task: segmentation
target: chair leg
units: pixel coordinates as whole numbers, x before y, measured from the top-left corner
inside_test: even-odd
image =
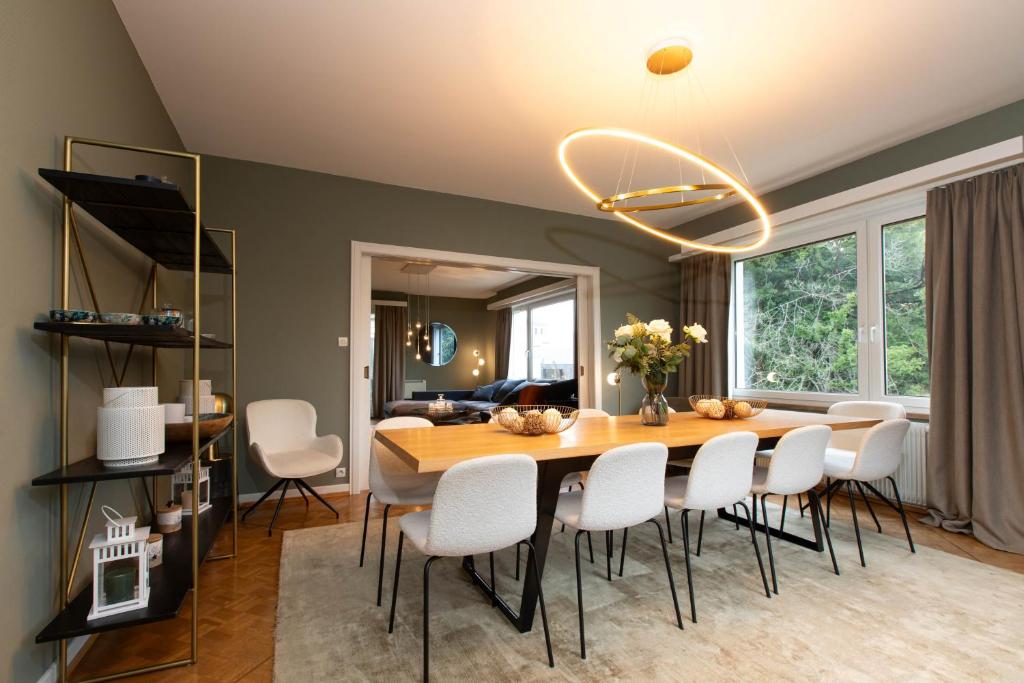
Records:
[[[298,490],[304,501],[305,506],[308,508],[309,506],[309,500],[306,494],[301,485],[301,480],[295,479],[295,486],[297,490]]]
[[[565,525],[563,522],[560,529],[560,533],[564,533],[565,529]],[[567,492],[571,492],[572,490],[572,485],[571,485],[567,487]],[[519,552],[518,544],[517,547],[517,557]],[[517,566],[517,570],[518,572],[518,568]],[[517,575],[517,579],[518,581],[518,577]]]
[[[738,513],[737,505],[733,504],[733,515],[736,520],[735,525],[735,530],[739,530]]]
[[[805,510],[801,494],[797,494],[798,500],[798,505],[801,518],[805,516],[804,510]]]
[[[883,533],[878,519],[868,498],[866,495],[862,485],[860,482],[854,482],[876,526],[877,533]]]
[[[628,528],[623,529],[623,535],[621,551],[620,556],[620,565],[618,574],[620,578],[623,576],[624,564],[625,553],[628,534]]]
[[[428,558],[424,566],[423,579],[424,584],[423,599],[423,682],[428,683],[429,679],[429,583],[430,569],[434,560],[439,559],[436,555]]]
[[[612,581],[612,566],[611,568],[613,553],[613,538],[612,531],[609,530],[605,532],[606,550],[607,572],[607,580]]]
[[[688,517],[688,510],[683,510],[681,517],[681,530],[683,539],[684,553],[691,613],[691,619],[693,623],[697,623],[695,605],[695,600],[690,559],[689,540],[687,519]]]
[[[826,477],[826,514],[825,525],[830,527],[830,519],[831,503],[833,491],[830,478]]]
[[[577,592],[578,612],[580,635],[580,647],[581,659],[586,659],[584,612],[582,597],[582,576],[580,562],[580,538],[584,531],[577,531],[575,538],[575,561]]]
[[[594,563],[594,559],[592,541],[591,533],[588,530],[587,535],[588,547],[591,565]]]
[[[291,479],[285,481],[284,487],[282,488],[282,492],[276,507],[268,529],[267,535],[272,536],[272,530],[277,518],[286,495],[288,488],[291,483]]]
[[[520,578],[521,549],[518,543],[516,549],[516,556],[515,577],[515,581],[519,582]]]
[[[538,568],[535,562],[532,565],[534,575],[538,590],[538,597],[545,637],[549,667],[554,668],[554,660],[544,599],[541,579]],[[530,540],[525,540],[521,543],[526,543],[533,553],[534,557],[536,554],[533,544]],[[577,568],[578,566],[578,552],[577,554]],[[527,562],[530,563],[528,558]]]
[[[398,589],[404,539],[404,532],[400,531],[398,542],[393,590],[388,629],[389,634],[393,632],[394,621]]]
[[[864,554],[859,527],[853,490],[851,482],[847,481],[846,486],[851,509],[852,518],[862,567],[866,567]]]
[[[391,506],[385,505],[383,517],[379,565],[379,572],[376,601],[376,606],[381,606],[382,590],[382,585],[385,561],[388,514]]]
[[[754,518],[744,501],[737,503],[746,510],[751,537],[755,548],[755,552],[765,592],[767,597],[771,599],[771,594],[764,569],[763,563],[759,549],[759,546],[756,541],[756,536],[754,526]]]
[[[668,543],[673,543],[673,539],[671,529],[671,525],[670,521],[669,510],[667,506],[664,506],[664,513],[666,525],[668,532]]]
[[[910,549],[912,553],[916,553],[911,534],[902,502],[895,479],[890,476],[888,478],[893,488],[902,522],[904,527]]]
[[[672,596],[677,623],[680,630],[684,629],[682,620],[670,561],[668,553],[664,531],[655,518],[650,520],[658,529],[660,541]],[[624,539],[623,551],[626,543]]]
[[[492,592],[492,606],[497,606],[497,591],[495,574],[494,553],[490,551],[489,555],[490,585]]]
[[[242,520],[244,521],[248,515],[254,510],[279,488],[282,485],[287,481],[284,479],[280,479],[268,490],[252,505],[243,513]]]
[[[297,487],[304,488],[319,502],[330,510],[334,514],[336,518],[340,518],[338,511],[328,502],[312,487],[306,482],[300,479],[296,479]]]
[[[700,558],[701,553],[703,533],[704,523],[706,511],[702,510],[701,512],[699,526],[697,547],[695,555]]]
[[[779,530],[781,534],[783,532],[788,504],[788,495],[784,495],[783,499]]]
[[[831,541],[829,529],[827,525],[821,523],[821,528],[826,540],[834,570],[836,575],[840,575],[836,558]],[[824,513],[821,504],[820,499],[815,492],[812,490],[808,492],[809,498],[809,505],[815,504],[820,521]]]
[[[768,552],[770,569],[772,580],[772,588],[774,593],[778,595],[778,587],[776,570],[771,542],[771,537],[766,505],[766,495],[762,495],[760,499],[767,548]]]
[[[372,490],[367,495],[364,514],[364,522],[362,532],[362,537],[360,555],[359,565],[361,568],[364,564],[364,559],[366,543],[366,538],[368,525],[369,513],[372,495]]]

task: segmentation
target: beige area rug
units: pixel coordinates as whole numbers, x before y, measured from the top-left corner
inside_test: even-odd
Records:
[[[533,633],[519,634],[468,581],[457,559],[436,561],[431,576],[431,677],[437,681],[635,680],[640,681],[828,680],[857,681],[898,680],[1024,680],[1024,576],[920,546],[913,556],[903,540],[865,532],[866,570],[859,565],[851,526],[837,521],[832,532],[842,575],[834,576],[827,556],[784,543],[774,544],[780,575],[780,595],[765,598],[747,531],[708,516],[701,557],[693,561],[699,623],[690,623],[681,543],[678,534],[669,548],[686,630],[677,630],[656,531],[650,524],[630,530],[624,577],[605,580],[604,535],[594,534],[595,565],[583,562],[588,660],[580,661],[571,531],[554,534],[543,584],[551,623],[556,669],[547,668],[539,611]],[[275,645],[275,681],[416,681],[421,674],[422,555],[406,544],[394,635],[386,632],[398,528],[390,531],[383,607],[374,606],[380,526],[368,533],[366,566],[358,568],[361,523],[284,532]],[[499,553],[498,590],[516,608],[522,584],[513,581],[514,549]],[[810,520],[787,515],[786,528],[810,536]],[[485,556],[476,565],[486,570]]]

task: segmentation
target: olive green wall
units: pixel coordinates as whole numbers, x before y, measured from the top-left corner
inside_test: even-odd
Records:
[[[4,294],[0,330],[0,373],[5,385],[0,397],[0,431],[4,445],[4,475],[0,480],[0,518],[7,520],[0,531],[0,571],[6,590],[3,618],[0,622],[0,681],[36,681],[56,658],[55,644],[35,645],[34,636],[54,614],[57,590],[57,488],[31,488],[30,479],[59,466],[57,423],[59,341],[30,327],[60,301],[60,198],[37,175],[37,167],[60,167],[64,134],[108,139],[156,147],[181,148],[180,141],[111,2],[93,0],[4,0],[0,5],[0,189],[0,285]],[[142,296],[149,264],[134,250],[83,216],[79,223],[100,302],[107,310],[135,310]],[[70,372],[71,399],[71,458],[90,456],[95,444],[95,411],[102,387],[111,383],[111,373],[101,344],[73,342]],[[118,174],[155,173],[186,183],[191,179],[182,166],[118,153],[83,152],[74,160],[77,168]],[[132,514],[138,495],[125,481],[100,484],[96,503],[112,504],[125,514]],[[149,383],[148,353],[137,353],[127,376],[128,384]],[[78,527],[87,489],[72,485],[69,492],[72,529]],[[87,305],[87,295],[77,263],[71,289],[73,305]],[[162,370],[179,377],[183,367],[182,353],[161,362]],[[180,278],[163,272],[166,293],[174,294],[182,283]],[[88,578],[90,559],[83,557],[83,580]],[[124,348],[114,351],[120,362]]]
[[[477,199],[394,186],[252,162],[204,156],[203,177],[204,214],[210,223],[238,228],[239,301],[239,408],[256,399],[287,397],[309,400],[318,409],[319,431],[339,434],[345,443],[346,464],[353,445],[349,443],[349,348],[338,348],[337,337],[350,335],[350,257],[352,240],[595,266],[601,267],[601,326],[606,336],[630,310],[644,318],[678,318],[679,269],[666,261],[673,248],[609,221]],[[265,490],[271,482],[249,458],[241,461],[240,487],[243,492]],[[623,405],[636,410],[640,400],[639,381],[624,383]],[[599,378],[612,369],[602,351]],[[342,482],[327,474],[313,483],[334,484]],[[607,395],[603,407],[614,409],[614,396]]]
[[[762,202],[769,213],[777,212],[897,174],[1021,135],[1024,131],[1024,99],[916,138],[760,196]],[[698,238],[745,223],[754,217],[747,207],[739,205],[716,212],[677,226],[676,230],[690,238]]]

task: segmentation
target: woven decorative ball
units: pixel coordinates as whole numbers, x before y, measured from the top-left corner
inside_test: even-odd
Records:
[[[700,416],[711,419],[745,419],[757,416],[767,407],[767,402],[759,399],[746,399],[738,400],[712,395],[695,395],[689,397],[689,402],[694,411]]]
[[[518,405],[495,409],[492,413],[494,421],[507,430],[515,434],[528,435],[554,434],[565,430],[574,424],[579,414],[577,409],[564,406],[542,405]]]

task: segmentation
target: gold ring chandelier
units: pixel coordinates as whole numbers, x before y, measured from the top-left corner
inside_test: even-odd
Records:
[[[660,139],[633,131],[615,128],[588,128],[569,133],[558,146],[558,158],[563,170],[580,191],[593,201],[599,211],[610,213],[643,232],[690,249],[727,253],[750,251],[764,245],[771,235],[771,223],[766,211],[756,196],[738,179],[723,168],[696,152]],[[685,183],[623,192],[605,196],[594,190],[581,179],[569,162],[568,151],[573,144],[588,138],[612,138],[647,146],[666,152],[699,168],[703,176],[708,173],[719,182]],[[715,202],[739,195],[760,218],[761,228],[757,239],[749,244],[737,245],[714,245],[686,239],[652,225],[632,215]],[[655,46],[649,54],[646,65],[649,72],[657,76],[669,76],[680,72],[690,64],[692,52],[687,43],[679,39],[671,39]],[[649,198],[678,193],[678,201],[629,205],[630,200]],[[696,197],[687,198],[687,194],[701,193]]]

